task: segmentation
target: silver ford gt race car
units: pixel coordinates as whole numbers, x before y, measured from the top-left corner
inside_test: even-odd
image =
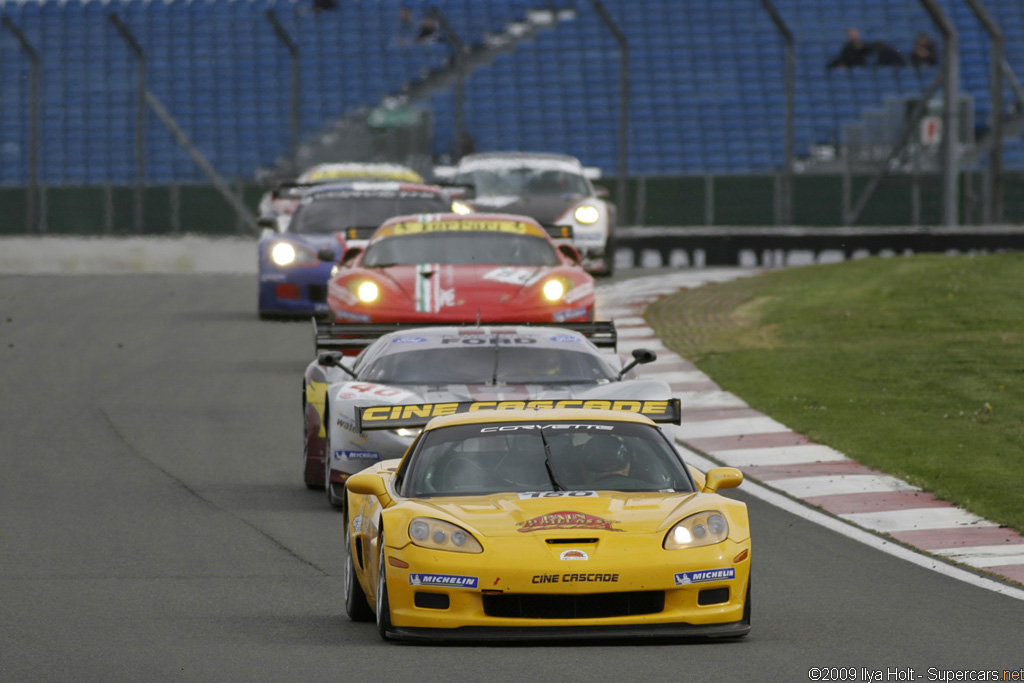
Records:
[[[640,400],[666,400],[672,397],[670,388],[663,381],[637,378],[634,367],[655,360],[655,352],[637,348],[630,358],[615,354],[616,332],[612,322],[570,323],[559,326],[497,325],[482,326],[361,324],[321,324],[313,323],[318,357],[306,368],[303,397],[304,429],[304,477],[308,488],[325,489],[331,505],[342,507],[344,483],[349,476],[381,460],[401,457],[420,429],[412,426],[380,430],[363,430],[355,407],[394,406],[391,412],[412,415],[441,414],[454,404],[474,403],[474,409],[569,408],[598,408]]]

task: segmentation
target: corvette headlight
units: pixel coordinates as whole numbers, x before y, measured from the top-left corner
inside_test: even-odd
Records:
[[[574,216],[577,221],[582,224],[589,225],[598,221],[600,217],[600,212],[598,208],[592,205],[584,204],[577,207],[574,212]]]
[[[565,287],[561,281],[557,280],[550,280],[543,285],[543,293],[546,299],[550,301],[556,301],[561,299],[565,292]]]
[[[366,303],[370,303],[378,299],[379,293],[379,288],[373,281],[365,281],[359,285],[356,292],[359,299]]]
[[[392,432],[398,436],[408,438],[414,438],[422,432],[422,428],[406,428],[405,427],[392,430]]]
[[[279,266],[285,266],[290,265],[296,261],[297,253],[293,245],[287,242],[278,242],[271,247],[270,254],[272,261]]]
[[[481,553],[483,549],[479,542],[470,533],[455,525],[441,520],[431,518],[417,517],[410,522],[408,532],[413,544],[421,547],[440,550],[469,553]]]
[[[723,541],[728,537],[729,527],[724,515],[716,511],[706,511],[691,516],[677,523],[669,532],[664,540],[663,547],[668,550],[699,547],[718,543]]]
[[[454,200],[451,205],[451,211],[456,214],[463,215],[469,214],[473,212],[473,208],[463,202],[458,200]]]

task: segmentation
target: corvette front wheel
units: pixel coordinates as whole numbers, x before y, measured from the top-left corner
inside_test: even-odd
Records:
[[[376,602],[376,623],[378,632],[383,640],[389,640],[389,632],[391,628],[390,609],[387,593],[385,548],[384,537],[382,533],[379,542],[379,553]]]
[[[345,602],[346,612],[351,620],[357,622],[368,622],[373,620],[373,613],[368,603],[367,597],[360,584],[355,569],[351,543],[351,534],[348,520],[346,520],[346,536],[345,540],[346,548],[345,587]]]

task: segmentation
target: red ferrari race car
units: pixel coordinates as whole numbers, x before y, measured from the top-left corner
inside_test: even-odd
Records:
[[[581,266],[578,252],[569,242],[557,244],[543,227],[529,217],[506,214],[431,214],[394,217],[382,225],[373,235],[364,249],[357,246],[346,251],[328,283],[327,301],[331,316],[338,322],[586,322],[594,319],[594,280]],[[571,241],[571,235],[563,233],[562,238]]]

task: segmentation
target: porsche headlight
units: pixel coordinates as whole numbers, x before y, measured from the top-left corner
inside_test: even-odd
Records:
[[[451,205],[451,211],[456,214],[463,215],[469,214],[473,212],[473,209],[467,204],[459,200],[454,200]]]
[[[581,224],[588,225],[592,224],[598,221],[600,217],[600,212],[598,208],[592,205],[586,204],[582,204],[575,209],[574,214],[575,219]]]
[[[287,242],[278,242],[270,248],[270,256],[272,261],[279,266],[285,266],[290,265],[296,261],[297,253],[293,245]]]
[[[469,553],[481,553],[483,549],[479,542],[470,533],[455,525],[441,520],[431,518],[417,517],[410,522],[408,532],[413,544],[421,547],[440,550]]]
[[[729,527],[724,515],[716,511],[707,511],[690,516],[676,524],[669,532],[664,540],[663,547],[668,550],[699,547],[718,543],[723,541],[728,537]]]
[[[561,299],[565,292],[565,287],[561,281],[557,280],[548,280],[543,287],[543,293],[545,298],[550,301],[557,301]]]
[[[371,303],[379,298],[379,288],[373,281],[364,281],[357,287],[357,295],[360,300],[365,303]]]

